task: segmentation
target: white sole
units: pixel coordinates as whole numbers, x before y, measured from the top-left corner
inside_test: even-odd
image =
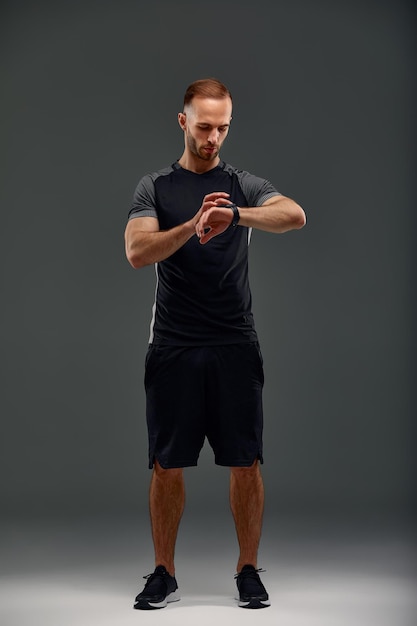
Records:
[[[162,601],[158,603],[155,603],[149,602],[148,605],[156,609],[160,608],[164,608],[166,607],[168,603],[175,602],[179,601],[181,599],[178,590],[176,590],[170,594]]]

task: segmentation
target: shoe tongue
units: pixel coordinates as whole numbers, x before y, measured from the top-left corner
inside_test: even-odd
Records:
[[[166,572],[166,568],[164,566],[160,565],[155,568],[155,573],[160,574],[165,574]]]
[[[241,572],[248,571],[253,570],[251,571],[255,570],[255,567],[253,565],[248,564],[243,566]]]

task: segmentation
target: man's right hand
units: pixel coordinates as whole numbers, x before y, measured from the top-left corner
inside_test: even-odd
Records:
[[[204,196],[202,204],[199,210],[194,217],[192,221],[197,235],[199,238],[204,235],[204,232],[199,226],[200,219],[203,214],[210,209],[223,206],[230,196],[230,194],[223,192],[213,192]]]

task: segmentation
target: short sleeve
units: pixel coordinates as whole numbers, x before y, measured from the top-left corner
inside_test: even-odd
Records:
[[[248,202],[248,206],[261,206],[266,201],[272,197],[282,195],[268,180],[256,176],[246,171],[239,171],[237,174],[243,192]]]
[[[135,190],[130,210],[128,216],[128,220],[139,217],[158,217],[155,205],[155,192],[154,181],[152,175],[148,174],[140,180]]]

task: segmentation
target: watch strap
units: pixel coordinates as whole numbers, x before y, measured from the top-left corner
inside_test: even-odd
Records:
[[[229,208],[232,210],[233,214],[232,220],[230,225],[235,228],[238,224],[240,219],[239,209],[235,203],[232,203],[225,206],[227,207],[224,208]]]

